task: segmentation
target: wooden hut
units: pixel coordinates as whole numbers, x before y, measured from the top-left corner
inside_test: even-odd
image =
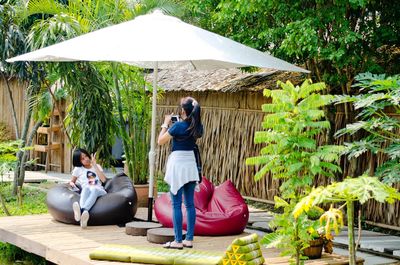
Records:
[[[231,180],[243,195],[271,201],[278,192],[279,183],[268,175],[256,183],[253,178],[257,168],[245,165],[245,159],[258,154],[262,146],[253,143],[254,132],[261,129],[261,124],[264,114],[261,110],[261,105],[268,102],[267,98],[263,97],[262,92],[264,88],[276,88],[277,80],[283,81],[290,80],[294,83],[300,83],[304,78],[300,74],[269,71],[264,71],[253,73],[244,73],[237,69],[230,70],[204,71],[190,71],[178,70],[160,71],[158,85],[165,90],[158,100],[158,124],[161,125],[164,115],[177,111],[180,98],[187,96],[193,96],[199,101],[202,108],[202,119],[205,129],[204,137],[199,141],[204,165],[204,175],[216,184],[221,183],[227,179]],[[391,205],[374,202],[369,202],[364,208],[364,216],[369,223],[389,228],[400,230],[400,201]],[[8,96],[8,89],[4,81],[0,79],[0,121],[6,124],[14,136],[12,117],[10,113],[11,108]],[[24,85],[12,80],[10,88],[13,94],[19,125],[23,124],[24,113],[26,109],[26,104],[24,96]],[[157,156],[156,171],[159,176],[163,176],[166,159],[169,152],[169,145],[157,148]],[[71,165],[71,148],[68,142],[68,138],[64,135],[64,172],[69,172]],[[343,113],[339,111],[336,114],[336,130],[343,127]],[[368,168],[369,157],[359,166],[361,171]],[[323,179],[318,179],[318,183],[325,183]],[[151,83],[151,74],[147,80]],[[56,161],[62,157],[55,157]],[[400,184],[396,184],[398,189]]]

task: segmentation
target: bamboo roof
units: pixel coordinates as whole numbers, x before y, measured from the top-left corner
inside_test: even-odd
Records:
[[[242,70],[234,68],[235,69],[222,69],[210,71],[182,70],[161,70],[159,73],[158,82],[158,86],[162,88],[167,92],[180,91],[203,92],[211,91],[222,92],[228,92],[232,93],[244,91],[255,92],[261,91],[266,88],[276,88],[278,80],[285,82],[289,80],[293,83],[297,84],[304,78],[304,74],[298,73],[277,71],[266,69],[262,69],[252,73],[243,72]],[[147,82],[152,82],[153,78],[153,72],[147,76]]]

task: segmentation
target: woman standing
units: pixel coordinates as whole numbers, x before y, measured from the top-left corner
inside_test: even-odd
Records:
[[[200,106],[194,98],[190,97],[181,98],[180,107],[180,119],[171,126],[171,119],[172,115],[166,115],[158,138],[158,144],[161,145],[168,143],[172,138],[172,151],[168,158],[164,180],[169,184],[173,211],[173,221],[175,241],[168,242],[163,246],[167,248],[182,249],[183,247],[192,248],[196,215],[194,204],[194,193],[196,184],[199,180],[199,176],[194,153],[194,149],[196,144],[196,140],[202,136],[203,132],[203,126],[201,122],[200,110]],[[182,212],[181,208],[182,202],[182,193],[184,196],[184,202],[187,214],[187,230],[186,239],[182,242]]]
[[[75,182],[76,184],[77,179],[81,185],[82,189],[80,196],[80,202],[74,202],[73,205],[74,217],[76,221],[80,221],[81,228],[86,228],[90,216],[89,211],[95,203],[98,197],[105,195],[107,193],[102,185],[106,181],[106,177],[103,172],[103,170],[100,165],[97,164],[95,155],[91,155],[84,149],[79,149],[79,148],[74,151],[73,156],[73,164],[74,168],[72,173],[72,177],[70,183],[69,183],[71,187],[76,188]]]

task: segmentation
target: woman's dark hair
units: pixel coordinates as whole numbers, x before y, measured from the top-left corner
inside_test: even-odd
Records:
[[[190,135],[194,137],[196,139],[201,137],[203,133],[203,127],[201,123],[201,110],[200,106],[196,100],[194,98],[190,97],[186,97],[181,100],[181,106],[184,110],[187,116],[186,120],[191,123],[190,124],[188,130],[190,131]]]
[[[72,162],[74,167],[79,167],[83,166],[80,158],[82,153],[83,153],[89,157],[91,160],[91,156],[87,150],[79,148],[77,148],[73,153],[73,157]]]

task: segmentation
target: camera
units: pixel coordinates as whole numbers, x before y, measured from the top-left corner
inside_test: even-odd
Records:
[[[179,121],[179,115],[173,115],[172,114],[171,119],[172,124]]]

